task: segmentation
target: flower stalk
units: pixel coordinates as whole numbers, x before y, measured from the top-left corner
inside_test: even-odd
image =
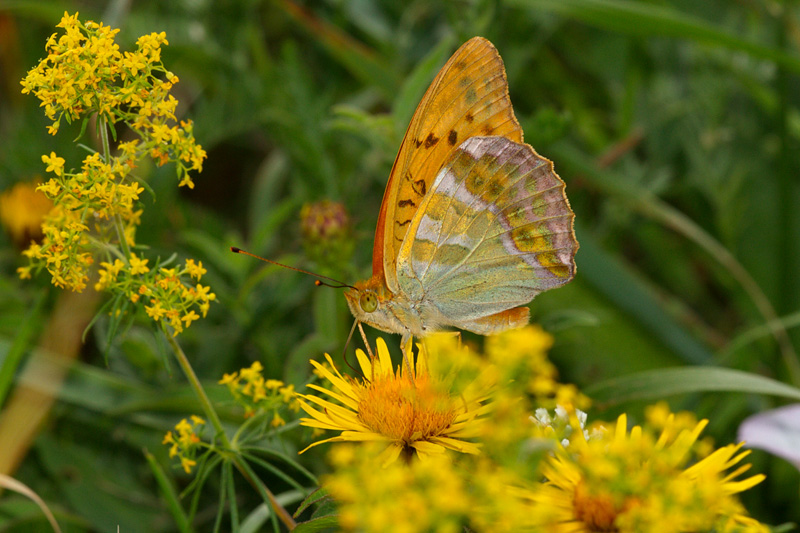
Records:
[[[177,361],[200,403],[203,412],[214,428],[216,438],[220,440],[221,449],[233,452],[226,457],[258,492],[264,498],[268,500],[273,510],[281,521],[291,530],[296,527],[296,523],[289,512],[277,501],[273,493],[261,481],[245,461],[242,461],[233,444],[228,437],[223,427],[220,419],[185,353],[173,335],[164,334],[175,355]]]

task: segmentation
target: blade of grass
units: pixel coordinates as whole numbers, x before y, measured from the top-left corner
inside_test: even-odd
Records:
[[[152,454],[145,450],[144,453],[145,457],[158,486],[166,500],[167,506],[179,531],[185,533],[189,533],[193,531],[189,520],[180,503],[178,494],[161,466]]]
[[[587,387],[584,392],[596,402],[598,407],[602,408],[634,400],[649,400],[672,395],[703,392],[722,391],[770,395],[800,400],[800,389],[763,376],[742,371],[718,367],[688,367],[661,369],[632,374],[606,381]]]
[[[796,175],[793,161],[794,154],[789,139],[790,80],[787,65],[779,64],[776,82],[776,89],[779,104],[776,116],[777,123],[777,132],[780,142],[778,165],[778,200],[777,213],[778,245],[776,249],[779,287],[791,287],[793,278],[796,274],[791,268],[792,256],[796,251],[796,236],[794,232],[793,215],[795,200],[795,185]],[[793,14],[791,9],[782,9],[783,14],[777,21],[777,41],[781,50],[788,50],[787,35]],[[779,291],[777,306],[779,311],[785,313],[794,309],[792,290]]]
[[[783,317],[777,321],[770,321],[747,330],[731,340],[719,358],[720,362],[735,352],[752,343],[764,337],[773,335],[777,328],[791,329],[800,326],[800,311]]]
[[[52,512],[42,498],[28,486],[6,475],[0,474],[0,488],[11,490],[29,498],[39,507],[45,516],[53,530],[57,533],[61,533],[61,530]]]

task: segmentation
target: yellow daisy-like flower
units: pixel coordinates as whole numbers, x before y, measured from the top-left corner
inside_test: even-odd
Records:
[[[742,465],[730,472],[749,452],[740,452],[741,444],[720,448],[686,468],[687,463],[697,458],[697,440],[708,421],[680,420],[671,414],[658,437],[650,427],[635,426],[629,433],[625,414],[618,418],[615,428],[586,439],[580,431],[567,450],[561,449],[544,463],[542,471],[547,481],[531,492],[533,526],[550,531],[576,533],[611,531],[622,533],[644,531],[675,532],[712,531],[741,531],[766,533],[768,528],[748,516],[734,495],[755,486],[765,478],[762,474],[736,480],[750,465]]]
[[[308,387],[325,394],[338,403],[312,395],[299,395],[301,407],[311,418],[301,418],[301,424],[313,428],[341,431],[340,435],[317,442],[307,448],[327,442],[352,441],[379,441],[388,444],[383,460],[389,464],[405,452],[408,458],[415,454],[422,457],[443,452],[448,449],[471,454],[479,454],[479,445],[462,439],[475,436],[485,409],[481,404],[482,398],[470,398],[459,395],[453,396],[441,386],[441,382],[428,372],[424,348],[420,348],[414,363],[412,354],[413,377],[408,375],[403,364],[395,371],[385,341],[377,338],[377,356],[372,361],[359,349],[356,353],[364,378],[360,381],[341,374],[326,353],[326,358],[332,370],[312,360],[315,370],[331,383],[333,390],[310,384]]]

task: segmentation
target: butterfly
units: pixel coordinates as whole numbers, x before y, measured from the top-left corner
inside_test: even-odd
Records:
[[[511,106],[503,61],[494,46],[485,38],[475,37],[463,44],[440,70],[415,111],[398,152],[384,194],[375,233],[371,277],[345,290],[346,301],[356,320],[383,331],[402,334],[401,346],[405,349],[411,338],[453,328],[486,335],[526,325],[530,319],[527,304],[539,293],[562,285],[574,278],[577,243],[573,229],[574,214],[565,195],[565,184],[553,170],[553,163],[523,142],[523,133]]]

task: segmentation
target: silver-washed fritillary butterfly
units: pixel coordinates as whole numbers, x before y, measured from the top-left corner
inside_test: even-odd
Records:
[[[538,155],[530,145],[523,143],[523,134],[512,110],[503,62],[493,44],[478,36],[461,46],[439,72],[414,113],[392,169],[384,195],[375,235],[372,276],[344,292],[355,319],[384,331],[402,334],[404,349],[412,335],[419,337],[450,327],[487,335],[528,324],[529,310],[525,305],[541,292],[570,282],[575,272],[574,256],[578,248],[573,229],[574,214],[564,193],[565,185],[554,171],[552,162]]]

